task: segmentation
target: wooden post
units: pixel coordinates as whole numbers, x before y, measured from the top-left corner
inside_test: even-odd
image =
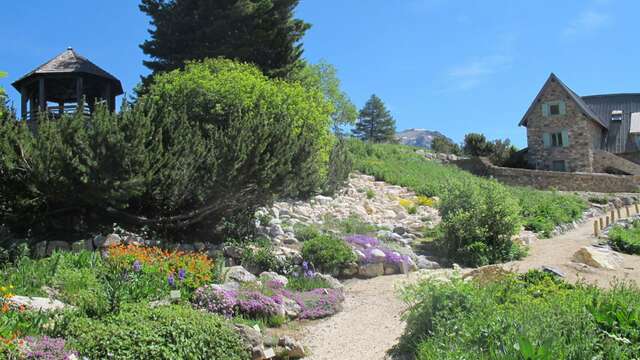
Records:
[[[38,101],[39,109],[41,112],[45,112],[47,108],[46,98],[45,91],[45,80],[44,78],[40,78],[38,83],[39,89],[39,93]]]
[[[76,97],[77,107],[76,111],[80,111],[82,114],[83,110],[82,107],[81,109],[83,98],[83,81],[82,77],[78,77],[76,81]]]
[[[611,210],[610,217],[611,223],[615,222],[615,211],[613,210]]]
[[[28,96],[26,87],[23,86],[21,89],[21,114],[22,120],[27,120],[27,113],[28,111],[27,106]]]
[[[621,209],[619,208],[615,209],[617,210],[617,219],[621,219]]]
[[[604,220],[605,219],[601,218],[599,220],[600,229],[603,230],[604,228]]]
[[[58,102],[59,114],[59,115],[61,118],[64,114],[64,103],[65,102],[62,101]]]
[[[597,237],[599,236],[599,224],[597,220],[595,221],[594,222],[594,236]]]
[[[637,202],[633,205],[635,205],[635,208],[636,214],[640,213],[639,205]]]
[[[626,217],[629,218],[630,216],[630,211],[629,206],[627,206],[625,207],[626,213]]]
[[[610,224],[610,218],[608,215],[606,218],[606,225],[605,225],[607,228]]]

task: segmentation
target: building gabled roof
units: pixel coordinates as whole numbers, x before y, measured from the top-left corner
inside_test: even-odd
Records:
[[[12,85],[19,91],[23,83],[34,77],[39,75],[62,74],[87,74],[96,76],[111,81],[116,85],[115,91],[117,96],[123,93],[122,85],[117,78],[93,63],[89,60],[76,52],[72,48],[68,48],[67,50],[15,81]]]
[[[583,99],[579,96],[565,84],[552,72],[540,91],[523,117],[518,126],[526,126],[527,122],[527,118],[534,109],[538,102],[539,97],[546,88],[550,82],[556,82],[568,93],[571,98],[577,105],[580,110],[589,118],[596,122],[604,128],[609,128],[596,113],[587,105]]]

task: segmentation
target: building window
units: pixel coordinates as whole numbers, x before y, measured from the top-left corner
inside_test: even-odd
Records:
[[[552,171],[565,172],[566,170],[566,161],[564,160],[555,160],[553,161],[552,162]]]
[[[611,121],[622,121],[623,119],[623,111],[619,110],[613,110],[611,114]]]
[[[559,132],[549,133],[543,133],[543,142],[545,148],[558,147],[565,147],[569,146],[568,130],[563,130]]]
[[[542,104],[542,108],[543,116],[547,117],[565,115],[566,113],[566,105],[564,101],[549,101],[551,102],[546,102]]]

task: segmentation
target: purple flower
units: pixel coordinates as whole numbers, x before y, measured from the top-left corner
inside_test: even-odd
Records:
[[[309,263],[307,261],[303,261],[302,263],[302,267],[305,272],[309,270]]]
[[[169,274],[167,279],[169,286],[173,287],[174,285],[175,287],[175,279],[173,275],[174,274]]]
[[[353,235],[345,238],[345,241],[350,244],[358,246],[363,248],[367,248],[374,247],[380,245],[380,241],[377,239],[369,236],[363,235]]]
[[[50,338],[45,336],[41,338],[28,337],[25,339],[27,345],[24,354],[24,359],[60,360],[58,359],[69,359],[78,354],[74,351],[70,351],[65,349],[66,344],[64,339],[58,338]]]
[[[135,260],[133,264],[133,268],[134,272],[140,272],[142,269],[142,264],[137,260]]]
[[[178,273],[178,277],[180,281],[184,281],[186,274],[186,270],[183,268],[181,268]]]

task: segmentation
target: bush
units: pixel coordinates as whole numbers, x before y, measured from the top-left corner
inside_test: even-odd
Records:
[[[57,120],[40,118],[38,132],[33,132],[22,122],[11,119],[0,123],[0,216],[14,233],[68,237],[68,229],[74,229],[82,236],[101,226],[109,226],[116,222],[128,228],[147,227],[166,236],[190,240],[195,232],[210,236],[212,229],[231,220],[244,224],[257,207],[265,204],[276,195],[302,195],[319,190],[327,175],[327,166],[333,139],[329,128],[331,108],[319,91],[308,90],[300,85],[266,78],[253,66],[225,60],[209,60],[187,65],[185,69],[156,76],[145,95],[132,107],[125,106],[121,113],[113,114],[100,106],[90,119],[80,114]]]
[[[329,273],[335,273],[348,264],[355,261],[356,257],[350,246],[340,239],[329,235],[322,235],[303,243],[302,252],[303,258],[311,263],[318,270]]]
[[[621,285],[615,286],[609,291],[583,285],[571,286],[546,274],[537,272],[519,276],[513,275],[499,281],[482,285],[476,281],[466,282],[456,279],[450,284],[427,280],[405,288],[402,295],[411,308],[406,315],[407,326],[399,344],[393,351],[398,354],[408,354],[420,360],[433,359],[633,359],[640,350],[640,342],[638,336],[638,315],[640,288]],[[619,314],[619,320],[614,320],[615,314]]]
[[[303,242],[314,238],[320,236],[320,231],[316,227],[312,225],[307,225],[302,223],[298,223],[294,225],[294,231],[295,235],[298,240]]]
[[[640,221],[636,220],[632,224],[630,228],[624,228],[620,226],[615,226],[611,228],[608,234],[609,241],[614,249],[621,252],[629,254],[640,254]]]
[[[217,316],[203,313],[185,306],[170,306],[150,309],[146,304],[124,307],[121,312],[99,320],[92,320],[85,318],[76,318],[71,321],[64,332],[65,338],[70,339],[70,345],[82,355],[92,359],[116,358],[121,359],[222,359],[235,360],[249,358],[239,337],[225,323],[224,319]]]
[[[346,184],[353,167],[353,162],[347,146],[345,138],[340,137],[332,149],[329,159],[329,167],[326,181],[323,188],[323,192],[327,195],[333,195]]]
[[[502,185],[492,181],[478,183],[452,183],[448,191],[444,194],[439,208],[442,218],[441,228],[443,236],[440,240],[440,244],[450,258],[474,266],[480,266],[514,259],[519,256],[517,246],[512,243],[511,238],[520,229],[519,207],[517,202]]]

